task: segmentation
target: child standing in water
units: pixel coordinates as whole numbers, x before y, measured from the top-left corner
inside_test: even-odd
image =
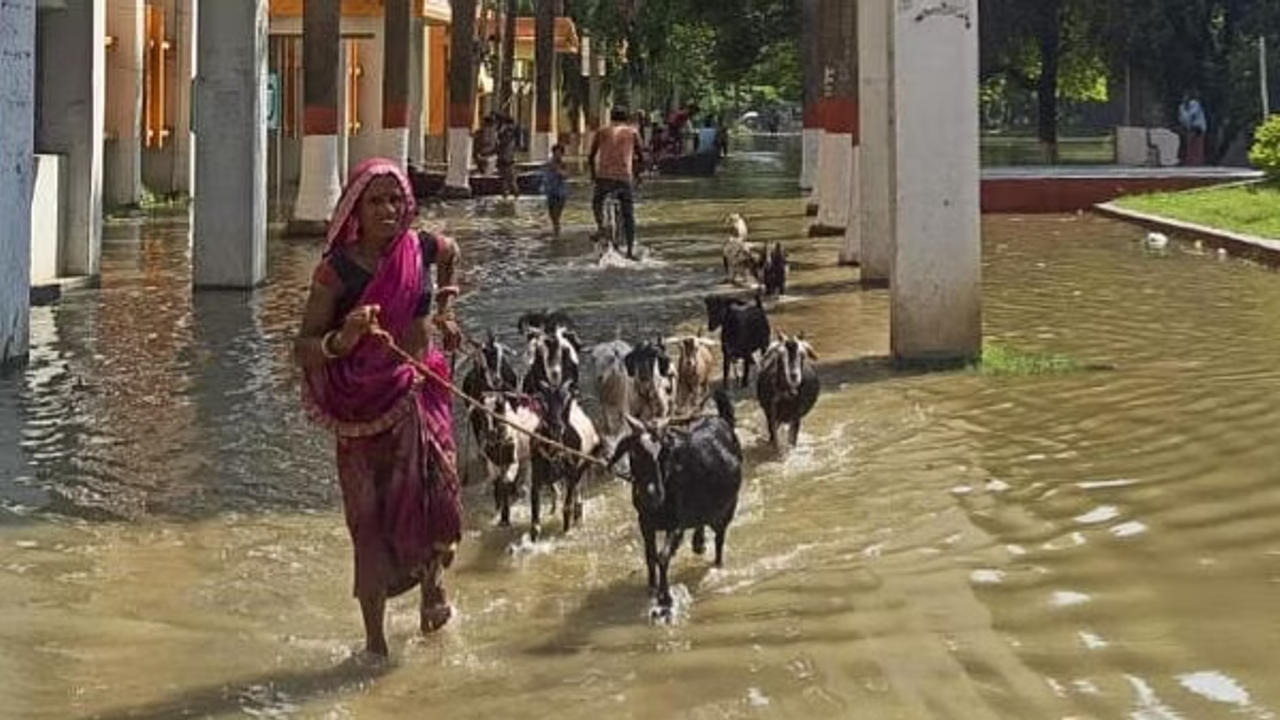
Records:
[[[552,148],[550,159],[543,168],[543,185],[547,203],[548,212],[552,223],[554,236],[559,238],[561,230],[561,216],[567,200],[567,174],[564,163],[563,152],[563,145],[557,144]]]

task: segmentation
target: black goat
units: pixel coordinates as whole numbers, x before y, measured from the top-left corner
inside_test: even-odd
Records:
[[[634,387],[629,410],[643,423],[669,418],[673,409],[675,385],[673,364],[661,340],[640,342],[624,359],[624,364]]]
[[[735,361],[742,360],[744,364],[740,387],[747,387],[755,352],[765,352],[769,345],[771,332],[768,318],[763,308],[761,297],[757,294],[754,305],[739,299],[719,296],[705,297],[709,331],[721,330],[720,336],[723,361],[723,381],[725,389],[730,386],[732,368]]]
[[[597,430],[578,402],[576,384],[569,380],[556,385],[544,383],[537,391],[538,417],[537,432],[546,438],[590,456],[601,454],[604,448]],[[536,541],[540,533],[541,490],[550,489],[554,495],[556,481],[563,481],[565,486],[563,513],[564,531],[568,532],[575,522],[581,525],[583,509],[579,485],[588,463],[581,458],[571,456],[556,448],[534,441],[531,464],[531,521],[530,538]]]
[[[764,355],[757,383],[757,398],[765,414],[771,444],[776,444],[777,427],[782,424],[788,424],[790,428],[789,444],[794,447],[797,442],[802,420],[816,404],[820,391],[820,381],[812,363],[818,358],[811,346],[801,338],[781,336]]]
[[[786,254],[780,241],[772,247],[764,261],[761,273],[761,281],[766,295],[783,295],[786,291],[787,276],[788,268]]]
[[[742,450],[734,429],[734,409],[726,393],[720,389],[713,395],[719,416],[702,418],[687,428],[647,425],[628,417],[633,432],[620,441],[610,463],[611,468],[625,456],[629,459],[633,501],[644,543],[649,588],[657,591],[660,607],[669,608],[672,604],[668,576],[670,561],[680,547],[685,530],[694,529],[693,550],[700,555],[705,549],[704,527],[709,526],[715,531],[715,566],[722,567],[724,544],[728,528],[735,515],[742,478]],[[665,532],[665,550],[658,552],[656,537],[658,531]]]

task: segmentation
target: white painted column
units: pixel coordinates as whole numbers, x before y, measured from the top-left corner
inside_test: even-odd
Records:
[[[359,44],[359,62],[363,71],[358,81],[360,93],[359,103],[361,131],[350,138],[350,163],[352,167],[370,158],[383,156],[387,143],[382,121],[383,94],[382,90],[383,46],[382,40],[383,34],[380,27],[372,38],[361,40]]]
[[[818,168],[818,182],[816,188],[818,211],[816,220],[810,229],[810,235],[843,235],[849,219],[853,158],[853,134],[843,127],[833,128],[829,120],[820,140],[820,160]],[[835,101],[827,100],[828,113],[833,114],[854,111],[851,107],[847,109],[837,105]]]
[[[802,130],[802,164],[800,182],[800,189],[805,190],[814,190],[819,164],[822,133],[822,128],[804,126]]]
[[[142,145],[143,63],[145,48],[145,3],[140,0],[112,0],[107,11],[107,34],[115,40],[106,53],[106,144],[104,152],[104,204],[113,207],[138,205],[142,196],[141,160]]]
[[[447,139],[448,145],[448,167],[446,179],[446,192],[453,188],[452,195],[460,197],[470,197],[470,172],[469,168],[473,149],[473,139],[471,131],[462,127],[449,127]]]
[[[99,273],[102,232],[103,134],[105,106],[105,0],[67,0],[66,8],[41,12],[37,30],[39,59],[37,63],[40,116],[36,131],[36,152],[66,155],[66,194],[64,246],[59,251],[61,275],[95,276]]]
[[[28,355],[31,251],[31,195],[33,180],[33,144],[35,103],[36,17],[35,0],[5,0],[0,18],[0,217],[5,219],[0,225],[0,367],[23,359]]]
[[[861,265],[863,257],[863,249],[862,234],[860,222],[862,189],[858,181],[860,175],[861,155],[861,144],[852,144],[852,136],[849,156],[848,173],[844,209],[844,239],[838,257],[838,265]]]
[[[859,194],[858,224],[860,228],[861,258],[860,271],[863,282],[885,282],[890,278],[893,250],[893,218],[891,209],[894,175],[891,164],[891,105],[893,97],[890,91],[889,44],[893,23],[892,5],[888,0],[866,1],[858,2],[860,143],[857,161],[858,172],[855,181]]]
[[[174,126],[173,140],[175,191],[191,195],[194,189],[194,137],[190,127],[193,80],[196,74],[197,32],[196,17],[198,0],[176,0],[176,55],[177,71],[174,86],[175,96],[174,113],[171,119]]]
[[[895,4],[896,28],[892,41],[896,191],[893,198],[896,236],[891,282],[891,346],[894,357],[902,361],[950,361],[978,357],[982,349],[978,83],[978,0],[954,0],[941,7],[928,0],[900,0]]]
[[[410,34],[410,56],[409,89],[410,114],[409,118],[408,157],[411,163],[419,166],[425,162],[425,147],[424,143],[426,130],[425,117],[426,39],[427,28],[423,19],[415,15]]]
[[[266,267],[267,171],[266,95],[268,0],[240,0],[236,2],[204,1],[199,5],[199,75],[196,86],[196,131],[198,135],[196,166],[198,192],[194,201],[193,248],[194,281],[197,288],[252,288],[264,280]]]

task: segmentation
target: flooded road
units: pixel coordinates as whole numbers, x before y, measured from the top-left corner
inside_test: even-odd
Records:
[[[0,382],[0,718],[298,717],[303,718],[495,717],[628,718],[1271,718],[1280,705],[1280,280],[1274,273],[1180,247],[1156,256],[1139,248],[1137,228],[1089,217],[991,217],[983,221],[987,339],[1025,352],[1062,354],[1091,369],[1047,375],[894,372],[887,364],[888,292],[857,288],[856,271],[831,267],[835,243],[803,239],[806,220],[783,155],[763,150],[740,154],[717,181],[654,181],[643,190],[638,220],[652,261],[630,271],[596,269],[586,239],[585,188],[578,187],[565,219],[573,237],[558,244],[545,237],[538,200],[522,201],[518,215],[491,203],[428,209],[426,223],[457,235],[468,259],[463,317],[469,329],[509,332],[526,308],[567,306],[592,342],[697,327],[702,297],[720,278],[721,218],[734,210],[748,217],[754,240],[784,240],[793,258],[792,294],[771,312],[776,326],[809,334],[821,356],[825,392],[795,451],[783,459],[764,447],[761,414],[743,396],[738,423],[748,456],[747,481],[720,572],[684,550],[672,565],[682,609],[674,625],[652,625],[629,489],[615,481],[590,487],[584,528],[532,546],[521,538],[528,510],[522,503],[512,529],[495,529],[486,488],[468,488],[468,531],[450,584],[460,617],[440,636],[418,639],[413,598],[391,603],[392,664],[370,668],[351,658],[362,642],[358,608],[350,596],[350,546],[338,507],[331,439],[303,419],[287,350],[318,248],[311,242],[272,240],[269,283],[257,293],[191,293],[184,225],[173,221],[110,228],[101,287],[34,311],[32,364]]]

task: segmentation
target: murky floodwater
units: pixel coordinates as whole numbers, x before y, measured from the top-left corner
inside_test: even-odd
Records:
[[[520,540],[526,509],[511,530],[494,529],[485,489],[469,488],[469,529],[452,585],[460,618],[437,638],[416,639],[413,599],[393,603],[391,666],[366,668],[350,658],[361,643],[358,609],[350,597],[350,548],[337,506],[330,440],[302,419],[287,348],[317,248],[309,242],[272,241],[269,284],[255,294],[191,294],[183,226],[163,223],[110,229],[101,288],[34,312],[32,365],[0,381],[0,717],[558,717],[1161,718],[1272,717],[1280,705],[1280,402],[1280,281],[1274,273],[1178,248],[1163,257],[1144,254],[1131,227],[1086,217],[987,218],[985,308],[988,335],[1020,350],[1057,352],[1112,370],[1032,377],[895,373],[887,368],[887,293],[853,287],[856,272],[830,268],[834,244],[801,239],[806,221],[778,153],[741,153],[721,180],[651,183],[640,208],[641,233],[654,261],[631,272],[593,268],[585,239],[553,244],[542,233],[537,200],[521,203],[519,217],[493,204],[432,210],[429,221],[459,236],[468,258],[466,323],[507,331],[527,307],[567,305],[594,340],[662,332],[698,317],[701,295],[718,280],[719,220],[730,210],[749,216],[755,239],[784,239],[793,252],[793,295],[774,310],[775,323],[815,339],[827,389],[795,452],[783,460],[761,447],[761,416],[746,402],[739,422],[749,458],[748,480],[722,572],[684,551],[674,564],[683,602],[675,625],[652,625],[628,491],[616,481],[592,486],[584,529],[532,546]],[[580,236],[587,217],[581,188],[566,218]]]

